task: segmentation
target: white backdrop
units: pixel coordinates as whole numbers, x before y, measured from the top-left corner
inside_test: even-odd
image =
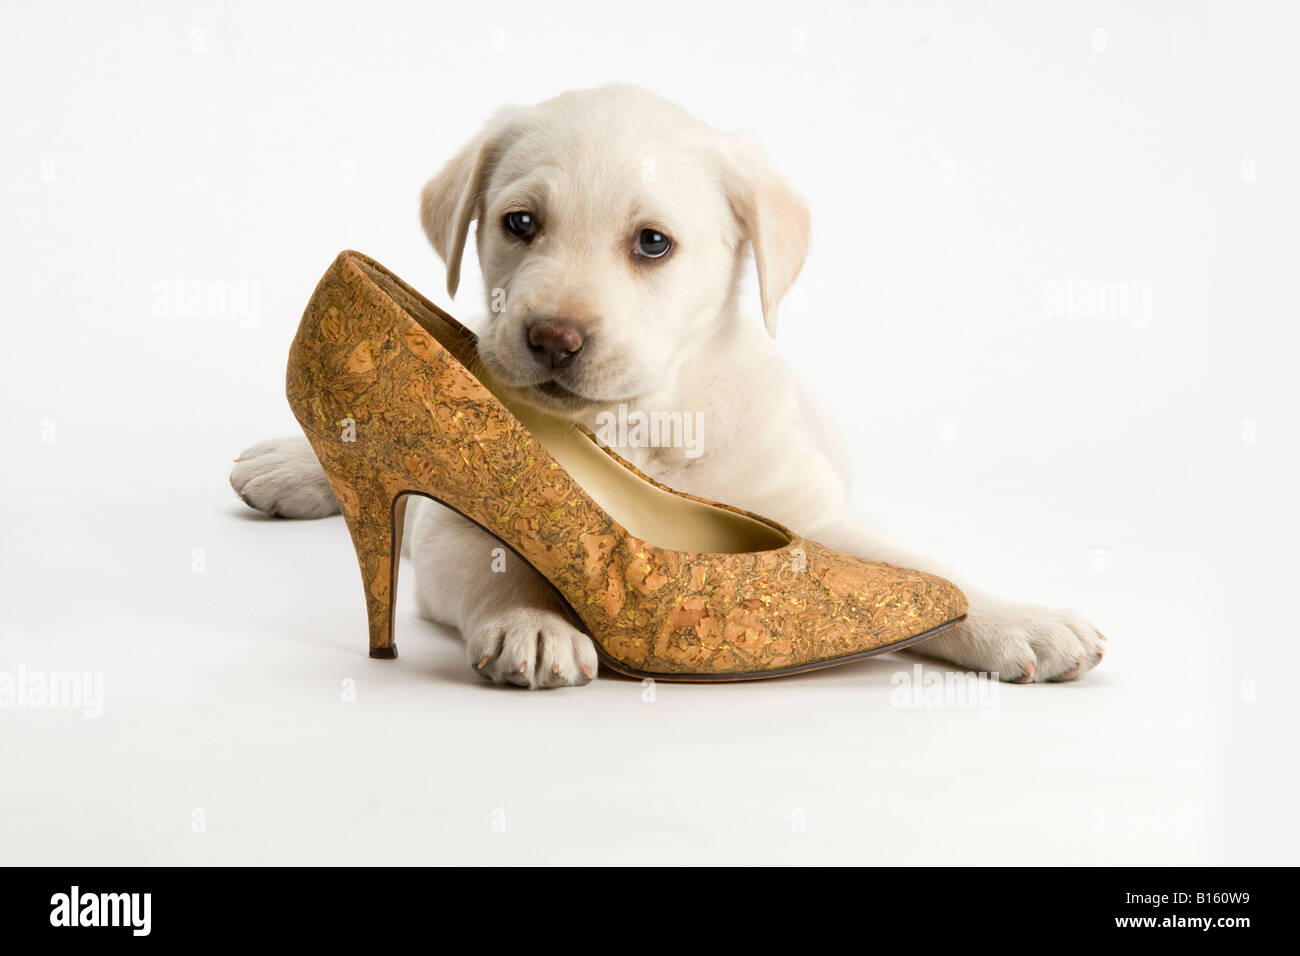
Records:
[[[15,862],[1084,862],[1296,862],[1291,689],[1297,664],[1293,600],[1297,212],[1294,17],[1285,4],[1033,4],[664,3],[649,5],[529,3],[30,4],[3,12],[2,117],[5,432],[0,670],[103,674],[103,717],[32,707],[0,707],[0,859]],[[606,678],[585,689],[535,695],[490,688],[467,670],[454,637],[408,611],[399,622],[400,661],[367,660],[360,583],[340,518],[300,524],[257,519],[225,485],[231,457],[255,440],[295,431],[282,395],[284,352],[315,281],[340,248],[365,250],[459,315],[479,306],[472,261],[455,304],[417,224],[417,190],[496,107],[614,80],[640,82],[720,127],[751,132],[810,203],[815,229],[809,261],[781,315],[781,344],[839,412],[855,455],[858,503],[883,525],[1015,598],[1077,607],[1111,638],[1105,663],[1076,685],[1001,687],[990,711],[893,706],[890,677],[915,665],[904,655],[781,682],[729,687],[660,686],[650,702],[635,682]],[[1088,299],[1125,291],[1103,311]]]

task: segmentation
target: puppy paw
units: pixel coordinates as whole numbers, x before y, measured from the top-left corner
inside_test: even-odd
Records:
[[[230,475],[230,485],[248,506],[272,517],[297,518],[319,518],[338,513],[338,504],[315,454],[305,437],[288,437],[260,442],[244,451],[236,460]]]
[[[475,627],[467,636],[467,658],[471,667],[482,676],[499,684],[511,684],[532,689],[585,685],[595,677],[598,663],[594,645],[588,636],[575,628],[567,619],[553,611],[523,608],[494,614]]]
[[[1077,679],[1099,664],[1104,654],[1105,637],[1083,618],[1071,611],[1003,601],[973,599],[967,620],[950,631],[916,646],[918,653],[950,662],[968,669],[998,675],[1001,680],[1016,683],[1071,681]]]

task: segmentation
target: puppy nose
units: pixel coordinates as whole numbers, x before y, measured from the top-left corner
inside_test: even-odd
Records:
[[[552,369],[556,369],[571,363],[584,346],[584,336],[582,330],[576,324],[562,320],[546,319],[531,323],[527,328],[526,336],[529,347],[535,359],[540,363]]]

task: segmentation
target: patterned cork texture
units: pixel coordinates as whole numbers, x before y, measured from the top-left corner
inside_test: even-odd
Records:
[[[618,672],[674,680],[732,680],[774,676],[845,662],[917,642],[962,620],[967,600],[954,584],[933,575],[842,554],[791,533],[773,521],[659,486],[610,451],[611,457],[641,480],[686,501],[701,502],[759,522],[778,547],[734,553],[696,553],[666,548],[634,536],[587,493],[476,374],[475,336],[380,266],[358,252],[342,253],[321,281],[304,315],[291,350],[287,375],[287,399],[325,468],[356,546],[367,599],[372,656],[394,656],[391,607],[405,493],[423,494],[448,505],[493,535],[544,576],[597,646],[603,661]]]

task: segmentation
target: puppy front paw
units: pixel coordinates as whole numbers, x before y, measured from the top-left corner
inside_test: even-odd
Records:
[[[470,665],[477,673],[499,684],[511,684],[532,689],[585,685],[593,679],[597,671],[598,661],[593,641],[557,612],[530,608],[516,608],[491,615],[477,625],[466,635],[467,657]]]
[[[302,435],[264,441],[242,451],[230,473],[230,484],[246,505],[272,517],[297,518],[319,518],[338,513],[338,504],[322,468],[309,442]]]
[[[1088,622],[1073,611],[996,600],[976,598],[972,600],[967,620],[950,631],[916,646],[916,652],[974,670],[998,675],[1001,680],[1017,683],[1074,681],[1099,664],[1104,654],[1105,637]]]

